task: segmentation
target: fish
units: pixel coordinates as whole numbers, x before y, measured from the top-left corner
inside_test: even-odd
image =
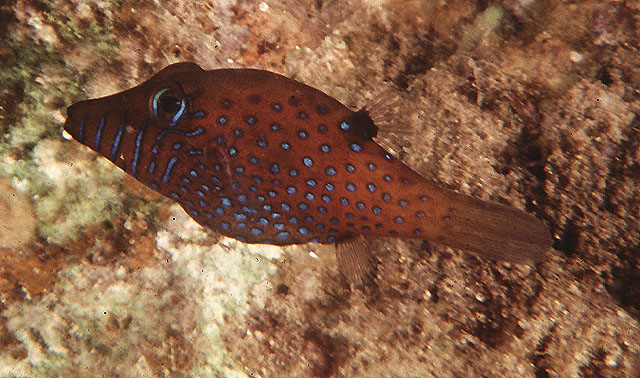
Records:
[[[109,96],[77,102],[68,107],[64,128],[73,138],[101,155],[145,185],[176,202],[200,225],[243,242],[279,245],[314,243],[335,245],[339,268],[351,282],[360,282],[376,268],[366,244],[371,237],[417,238],[472,252],[492,259],[524,264],[537,263],[552,244],[548,228],[533,215],[505,205],[484,201],[440,187],[402,163],[374,140],[379,131],[367,108],[354,111],[321,91],[276,73],[255,69],[225,69],[205,70],[190,61],[170,65],[137,86]]]

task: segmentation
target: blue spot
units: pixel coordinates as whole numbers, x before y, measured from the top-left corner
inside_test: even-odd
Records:
[[[427,201],[428,199],[428,197],[424,195],[423,195],[419,198],[423,201]]]
[[[209,219],[213,219],[214,217],[214,215],[210,213],[206,212],[204,213],[207,218]]]
[[[420,211],[419,210],[416,214],[418,218],[423,218],[425,216],[424,212]]]
[[[318,208],[318,212],[323,215],[326,215],[327,213],[327,209],[325,207],[321,206],[319,207]]]
[[[181,148],[181,144],[179,143],[175,143],[173,147],[174,150],[179,150]]]
[[[301,139],[306,139],[308,135],[307,135],[306,131],[300,130],[298,133],[298,137]]]
[[[274,174],[278,174],[280,170],[279,171],[279,167],[278,164],[273,164],[270,168],[270,172]]]
[[[354,184],[352,183],[347,183],[346,188],[348,191],[353,192],[357,189],[356,188]]]
[[[242,229],[246,227],[246,224],[242,222],[238,223],[237,224],[236,226],[238,226],[236,227]]]
[[[330,152],[330,148],[329,145],[325,144],[323,144],[322,146],[321,144],[320,151],[324,153],[328,153]]]
[[[339,220],[338,219],[334,217],[335,218],[331,218],[330,221],[331,224],[335,224],[334,225],[339,223]]]
[[[201,150],[190,150],[189,149],[188,154],[192,156],[197,155],[203,155],[203,151]]]
[[[283,230],[285,227],[286,226],[282,223],[275,223],[274,226],[275,229],[279,230]]]
[[[334,243],[336,240],[335,236],[328,236],[327,238],[327,242],[330,243]]]
[[[208,207],[209,205],[206,201],[202,200],[199,200],[199,204],[203,207]]]
[[[266,218],[262,218],[262,217],[258,219],[258,224],[263,225],[268,225],[269,222],[268,221]]]
[[[316,185],[316,184],[315,180],[311,179],[307,179],[309,180],[306,180],[306,184],[310,187],[315,187]]]
[[[110,155],[110,159],[112,162],[115,158],[121,139],[122,134],[124,129],[125,122],[124,118],[120,125],[117,133],[114,140],[111,151]],[[86,120],[86,114],[81,121],[80,126],[80,131],[79,140],[83,142],[83,132],[84,124]],[[157,149],[154,153],[155,154],[157,153]]]
[[[224,215],[224,211],[223,209],[218,207],[218,208],[215,209],[216,214],[220,215]]]
[[[289,150],[290,149],[290,145],[288,143],[284,142],[281,144],[281,148],[285,150]]]
[[[288,239],[290,235],[289,232],[285,231],[281,232],[280,231],[277,235],[278,238],[283,239]]]
[[[197,165],[198,169],[203,170],[205,169],[205,166],[203,164],[199,164]]]
[[[233,147],[229,149],[229,155],[232,157],[237,155],[237,150]]]
[[[320,223],[316,225],[316,228],[319,230],[324,230],[325,226],[324,224]]]
[[[296,169],[292,169],[289,171],[289,175],[293,177],[296,177],[298,175],[298,171]]]
[[[252,164],[256,164],[260,161],[255,157],[251,156],[252,157],[249,157],[248,161]]]
[[[373,209],[373,213],[377,215],[381,214],[381,210],[378,206],[374,206]]]
[[[318,132],[320,133],[324,133],[328,130],[327,129],[326,125],[322,124],[321,123],[318,127]]]
[[[193,206],[194,205],[192,201],[188,200],[186,200],[185,203],[186,204],[189,206]]]
[[[270,206],[272,205],[266,204],[264,206],[263,204],[263,209],[266,211],[270,211],[272,207]]]
[[[330,183],[326,183],[325,186],[325,187],[328,191],[332,191],[336,188],[333,187],[335,186]]]
[[[318,106],[317,110],[320,115],[324,115],[327,114],[328,110],[326,106],[322,105],[321,105],[319,106]]]
[[[313,166],[313,162],[311,158],[309,157],[305,157],[303,160],[304,165],[308,167],[309,167]]]
[[[258,103],[260,100],[259,96],[255,95],[254,95],[250,96],[250,98],[251,102],[256,103]]]
[[[231,207],[232,205],[230,199],[226,197],[222,197],[221,200],[222,205],[227,207]]]
[[[151,183],[151,187],[156,190],[158,190],[159,187],[158,186],[156,183]]]
[[[243,135],[243,134],[242,130],[239,129],[235,129],[234,131],[234,135],[237,137],[242,137]]]
[[[191,181],[189,178],[185,177],[182,178],[183,182],[188,183],[189,183],[190,185]]]
[[[203,185],[201,186],[205,191],[210,192],[210,188],[206,185]]]
[[[281,217],[283,215],[279,214],[281,213],[273,212],[271,215],[272,218],[276,219]]]
[[[255,175],[252,177],[254,182],[257,184],[261,184],[263,181],[261,177],[256,175]]]
[[[303,211],[306,211],[308,208],[308,204],[307,204],[303,202],[302,202],[298,204],[298,208]]]
[[[362,226],[363,233],[364,232],[370,232],[370,228],[367,226]]]
[[[246,122],[250,125],[254,125],[256,123],[257,119],[255,117],[251,116],[246,118]]]
[[[336,172],[335,168],[331,167],[327,167],[329,168],[326,168],[326,171],[327,175],[332,176],[336,175],[337,172]]]
[[[362,210],[365,209],[365,204],[362,202],[357,202],[357,205],[358,209]]]
[[[231,189],[233,190],[237,190],[239,188],[239,184],[236,182],[235,182],[231,185]]]
[[[406,207],[408,204],[409,203],[405,200],[400,200],[399,203],[401,206]]]
[[[299,233],[303,235],[307,235],[309,231],[308,228],[304,227],[300,227],[298,230]]]
[[[211,181],[217,184],[220,184],[221,183],[219,179],[217,177],[213,176],[211,176]]]
[[[275,198],[277,193],[274,191],[270,191],[269,190],[268,195],[273,198],[274,196]]]
[[[377,168],[376,167],[373,163],[369,163],[369,166],[368,166],[371,171],[373,171]]]
[[[391,177],[387,175],[385,175],[384,178],[385,181],[390,182],[391,182]]]
[[[349,163],[346,167],[348,172],[353,173],[355,170],[354,166],[350,164]]]
[[[259,228],[253,227],[255,228],[251,228],[250,233],[256,236],[262,235],[263,234],[263,230]]]
[[[415,229],[414,232],[415,235],[419,235],[421,234],[421,230],[419,229]]]
[[[346,206],[349,205],[349,201],[345,198],[344,197],[340,200],[342,204],[342,205]]]
[[[395,222],[401,224],[399,223],[403,223],[403,218],[399,216],[395,218]]]
[[[274,124],[271,125],[271,129],[274,131],[278,131],[280,129],[278,125],[274,123]]]
[[[352,151],[357,152],[361,152],[362,150],[362,146],[360,144],[354,143],[350,145],[350,147]]]
[[[383,226],[381,223],[376,223],[378,224],[375,224],[376,229],[380,229],[384,227]]]
[[[150,173],[148,174],[153,174],[155,169],[155,163],[156,162],[152,161],[149,166],[148,172]]]
[[[226,222],[221,222],[220,225],[223,230],[228,230],[230,228],[230,224]]]
[[[188,191],[188,189],[182,186],[179,187],[182,192],[187,193]]]
[[[354,226],[355,225],[351,222],[347,222],[349,223],[346,223],[346,226],[350,228],[353,228]]]
[[[244,211],[252,214],[256,214],[259,212],[256,209],[247,207],[248,206],[243,206],[242,209]]]
[[[282,209],[286,211],[290,211],[290,205],[287,205],[289,204],[283,202],[281,205]]]
[[[239,166],[237,167],[236,168],[236,173],[240,174],[244,173],[244,167],[240,166]]]
[[[301,119],[305,119],[307,118],[307,114],[306,113],[301,111],[301,112],[298,113],[299,118]]]
[[[353,219],[354,216],[353,213],[347,212],[345,215],[347,219],[351,219],[349,220]]]
[[[265,197],[263,196],[257,196],[258,201],[263,202],[265,201]]]
[[[404,184],[409,184],[409,180],[407,179],[403,179],[400,181]]]
[[[275,186],[279,186],[281,183],[281,181],[277,179],[273,180],[272,182]]]
[[[283,108],[282,107],[280,104],[276,103],[272,105],[272,108],[277,111],[279,111]]]
[[[246,220],[247,218],[246,214],[240,213],[234,213],[233,215],[236,220]]]
[[[296,192],[296,188],[293,186],[288,186],[286,190],[288,194],[295,194]]]
[[[295,217],[291,217],[289,220],[289,222],[293,224],[297,224],[298,223],[298,219]]]
[[[227,123],[227,119],[224,117],[220,117],[218,121],[220,125],[223,125]]]
[[[257,141],[258,146],[262,148],[265,148],[267,145],[267,141],[262,139],[261,139]]]
[[[392,159],[390,155],[389,154],[385,154],[385,159],[390,160]]]
[[[389,202],[391,198],[389,194],[388,193],[384,193],[382,198],[383,198],[384,201]]]
[[[346,122],[342,122],[340,125],[340,128],[345,131],[349,130],[351,126],[347,123]]]
[[[372,192],[372,193],[376,191],[376,189],[375,185],[374,185],[370,183],[367,185],[370,192]]]
[[[331,198],[327,195],[322,195],[322,200],[327,203],[329,203],[331,200]]]
[[[243,194],[241,194],[237,196],[238,200],[243,203],[247,201],[247,196]]]
[[[172,197],[177,199],[180,198],[179,194],[178,194],[174,192],[172,192],[171,195]]]
[[[308,192],[305,194],[305,198],[310,201],[312,201],[315,197],[316,196],[312,193]]]

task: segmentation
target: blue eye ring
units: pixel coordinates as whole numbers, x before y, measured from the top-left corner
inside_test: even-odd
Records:
[[[187,104],[184,95],[179,91],[172,90],[172,88],[163,88],[154,95],[152,99],[151,105],[154,118],[163,118],[163,116],[170,117],[170,126],[174,126],[180,118],[184,115]],[[175,99],[174,103],[169,105],[177,106],[177,109],[162,109],[161,100],[164,94],[171,95]],[[165,112],[167,114],[162,114],[161,112]]]

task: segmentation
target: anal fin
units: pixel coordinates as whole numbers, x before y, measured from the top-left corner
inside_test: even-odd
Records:
[[[346,278],[348,282],[354,285],[363,285],[372,281],[375,276],[377,265],[377,260],[371,255],[368,241],[363,236],[354,236],[336,243],[336,256],[340,273]]]

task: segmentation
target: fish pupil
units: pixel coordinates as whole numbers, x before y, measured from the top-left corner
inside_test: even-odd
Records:
[[[177,112],[181,109],[182,100],[177,97],[173,95],[162,96],[159,100],[159,106],[165,113],[169,114],[173,114]]]

